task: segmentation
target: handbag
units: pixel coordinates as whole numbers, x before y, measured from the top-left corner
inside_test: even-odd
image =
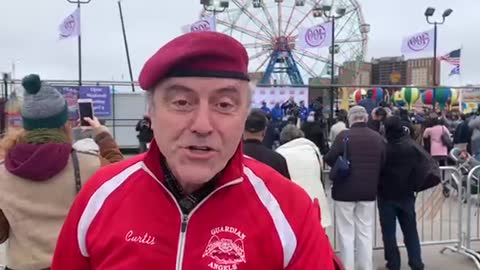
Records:
[[[444,146],[445,146],[449,149],[452,149],[454,145],[448,133],[443,129],[445,129],[442,125],[442,131],[441,140]]]
[[[78,158],[77,153],[74,149],[71,153],[72,160],[73,162],[74,171],[75,185],[75,189],[77,195],[81,189],[81,179],[79,162]]]
[[[351,163],[348,159],[348,137],[345,137],[343,140],[344,147],[342,156],[337,157],[337,159],[333,167],[330,172],[329,176],[331,180],[337,182],[341,181],[345,181],[350,175],[351,171]]]

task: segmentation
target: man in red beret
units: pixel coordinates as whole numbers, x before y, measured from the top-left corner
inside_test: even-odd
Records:
[[[251,91],[247,74],[248,56],[244,47],[231,37],[215,32],[202,32],[183,35],[166,44],[147,61],[140,75],[140,86],[147,91],[150,105],[148,110],[154,132],[154,139],[147,153],[102,169],[83,187],[71,209],[59,238],[52,266],[53,270],[154,269],[177,270],[248,270],[258,269],[267,270],[333,270],[332,250],[318,219],[319,209],[302,189],[266,165],[242,155],[241,139],[251,100]]]

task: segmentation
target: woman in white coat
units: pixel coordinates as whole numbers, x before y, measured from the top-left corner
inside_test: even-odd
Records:
[[[317,199],[319,203],[321,211],[321,223],[324,228],[326,228],[332,225],[332,220],[330,212],[330,207],[328,203],[321,179],[321,155],[317,146],[309,140],[304,138],[303,132],[294,125],[287,125],[282,131],[280,135],[280,140],[282,144],[276,151],[282,155],[286,160],[291,179],[305,190],[313,200]]]

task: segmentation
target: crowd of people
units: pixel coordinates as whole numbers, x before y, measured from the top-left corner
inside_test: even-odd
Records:
[[[308,114],[313,119],[295,120],[292,114],[284,121],[275,120],[265,109],[252,111],[245,127],[245,136],[244,153],[269,165],[304,188],[312,198],[320,203],[322,224],[325,228],[332,225],[331,207],[335,208],[337,238],[340,255],[346,269],[372,269],[373,232],[375,200],[377,203],[385,250],[386,269],[400,269],[400,256],[396,238],[397,220],[403,233],[411,269],[424,269],[416,221],[415,204],[416,193],[439,184],[441,179],[439,167],[450,163],[448,156],[450,150],[454,147],[462,150],[467,155],[478,156],[478,143],[480,139],[480,116],[448,112],[409,112],[405,109],[387,104],[376,104],[372,107],[369,102],[364,102],[345,111],[338,111],[336,121],[330,128],[327,141],[326,136],[327,127],[322,117],[312,111]],[[349,175],[343,179],[331,179],[331,195],[334,202],[332,207],[325,196],[328,186],[320,171],[327,166],[334,170],[340,157],[345,157],[351,166]],[[260,123],[255,129],[250,129],[253,122]],[[279,145],[271,144],[278,139]],[[312,136],[312,126],[316,130]]]
[[[147,115],[137,125],[141,154],[125,159],[108,130],[97,118],[85,119],[90,127],[72,128],[65,100],[56,89],[41,81],[38,75],[29,75],[21,82],[26,90],[22,110],[23,129],[11,129],[0,142],[0,243],[6,242],[7,269],[99,270],[106,269],[254,269],[276,270],[313,269],[319,270],[352,269],[372,270],[374,207],[377,200],[388,270],[400,270],[400,254],[397,247],[396,222],[400,223],[408,253],[410,268],[418,270],[424,269],[415,216],[415,193],[440,183],[439,164],[446,163],[449,147],[454,144],[480,158],[480,117],[412,114],[400,109],[385,106],[355,106],[346,111],[337,111],[337,122],[327,129],[319,99],[308,108],[292,99],[271,108],[250,109],[252,88],[248,76],[248,55],[242,44],[228,36],[214,31],[182,35],[163,46],[145,64],[139,78],[140,86],[146,91],[149,104]],[[335,256],[325,230],[336,222],[340,259]],[[323,181],[322,171],[328,165],[330,169],[330,181]],[[333,205],[326,198],[330,183]]]

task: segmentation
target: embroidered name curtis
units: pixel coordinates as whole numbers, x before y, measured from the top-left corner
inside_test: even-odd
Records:
[[[155,237],[150,235],[147,233],[146,232],[143,236],[139,235],[135,235],[133,231],[131,229],[125,236],[125,240],[128,242],[133,242],[143,244],[151,245],[155,245],[156,244],[155,239]]]

